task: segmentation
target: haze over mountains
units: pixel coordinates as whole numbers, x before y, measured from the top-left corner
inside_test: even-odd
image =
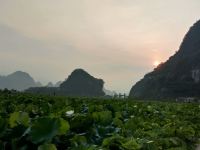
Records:
[[[81,92],[85,93],[89,93],[95,90],[96,90],[97,93],[94,95],[105,95],[114,96],[117,92],[108,90],[103,87],[103,80],[99,80],[95,78],[90,75],[85,71],[82,69],[75,69],[66,81],[59,81],[54,84],[50,81],[47,85],[43,85],[39,82],[36,82],[28,73],[20,71],[17,71],[9,75],[5,76],[0,76],[0,89],[4,89],[6,88],[10,90],[12,89],[20,91],[24,91],[24,90],[35,93],[51,94],[56,92],[57,93],[58,88],[61,87],[65,92],[66,93],[73,95],[80,95]],[[82,89],[87,89],[88,91],[83,92]],[[99,88],[95,88],[96,85],[100,85]],[[90,87],[91,89],[87,88]],[[82,94],[85,96],[87,95]]]
[[[26,89],[30,87],[33,87],[42,86],[40,82],[36,82],[28,73],[20,71],[17,71],[13,73],[6,76],[0,76],[0,89],[4,89],[5,88],[9,89],[13,89],[21,91]]]
[[[130,97],[154,99],[176,98],[179,97],[196,97],[200,96],[200,31],[200,21],[197,21],[190,29],[184,38],[180,46],[179,50],[164,63],[162,63],[151,72],[145,75],[143,79],[136,83],[132,88],[130,92]],[[92,76],[83,69],[75,69],[71,74],[64,82],[60,81],[54,84],[50,82],[45,86],[42,87],[41,83],[37,82],[27,73],[20,71],[18,71],[6,76],[0,76],[0,88],[15,89],[21,91],[25,90],[32,93],[55,94],[78,96],[104,96],[105,94],[110,95],[114,95],[114,92],[106,90],[103,86],[105,82],[101,79],[98,79]]]
[[[130,92],[130,97],[154,99],[154,98],[158,99],[159,98],[163,99],[164,98],[190,97],[200,97],[200,21],[197,21],[190,29],[187,34],[186,34],[180,47],[176,54],[169,58],[166,62],[161,64],[152,72],[146,74],[142,80],[136,83],[132,88]]]

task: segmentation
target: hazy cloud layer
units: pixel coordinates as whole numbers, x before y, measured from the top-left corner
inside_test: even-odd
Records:
[[[105,80],[107,88],[123,92],[128,92],[133,84],[141,78],[147,72],[153,70],[153,61],[164,61],[177,50],[184,35],[189,28],[200,16],[200,0],[170,0],[166,1],[162,0],[155,0],[151,1],[143,0],[61,0],[57,1],[53,0],[21,0],[17,1],[13,0],[0,0],[0,65],[1,69],[0,74],[7,74],[16,70],[21,70],[29,72],[35,78],[44,82],[61,80],[67,77],[74,68],[83,68],[93,75]]]

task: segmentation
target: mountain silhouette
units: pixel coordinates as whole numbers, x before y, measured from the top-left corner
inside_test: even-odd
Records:
[[[63,83],[59,82],[57,83],[61,85],[58,87],[40,87],[30,88],[26,90],[26,92],[43,94],[47,94],[52,95],[50,94],[58,95],[77,96],[82,96],[95,97],[104,96],[105,94],[103,91],[104,80],[95,78],[85,71],[86,70],[80,69],[75,69]]]
[[[11,89],[22,91],[28,88],[33,87],[41,86],[41,83],[37,82],[34,81],[34,80],[28,73],[20,71],[17,71],[9,75],[5,76],[0,76],[0,89],[6,89],[4,88]]]
[[[184,38],[180,46],[179,50],[164,63],[161,64],[151,72],[145,75],[143,79],[136,83],[132,88],[129,95],[130,97],[143,98],[151,99],[158,98],[164,99],[167,98],[190,97],[196,97],[200,96],[200,21],[197,21],[190,29]]]
[[[51,82],[50,82],[45,86],[48,87],[54,87],[54,84]]]
[[[59,81],[55,83],[54,87],[60,87],[60,85],[61,85],[63,81]]]
[[[71,74],[67,79],[67,80],[63,82],[60,86],[60,89],[69,95],[76,96],[104,96],[103,88],[104,82],[102,79],[99,79],[95,78],[86,72],[85,70],[81,69],[75,69]]]

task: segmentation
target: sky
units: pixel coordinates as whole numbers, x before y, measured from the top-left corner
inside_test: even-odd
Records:
[[[54,83],[65,80],[72,71],[77,68],[82,68],[97,78],[101,78],[104,80],[106,89],[113,90],[123,93],[128,93],[133,85],[147,73],[153,70],[158,63],[165,61],[178,50],[184,36],[189,29],[196,21],[200,19],[200,0],[116,0],[61,0],[57,1],[53,0],[0,0],[0,75],[6,75],[18,70],[27,72],[37,81],[41,81],[44,85],[50,81]]]

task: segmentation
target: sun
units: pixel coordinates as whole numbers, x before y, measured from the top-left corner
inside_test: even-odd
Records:
[[[153,62],[153,66],[156,67],[160,64],[160,62],[156,60],[156,61]]]

